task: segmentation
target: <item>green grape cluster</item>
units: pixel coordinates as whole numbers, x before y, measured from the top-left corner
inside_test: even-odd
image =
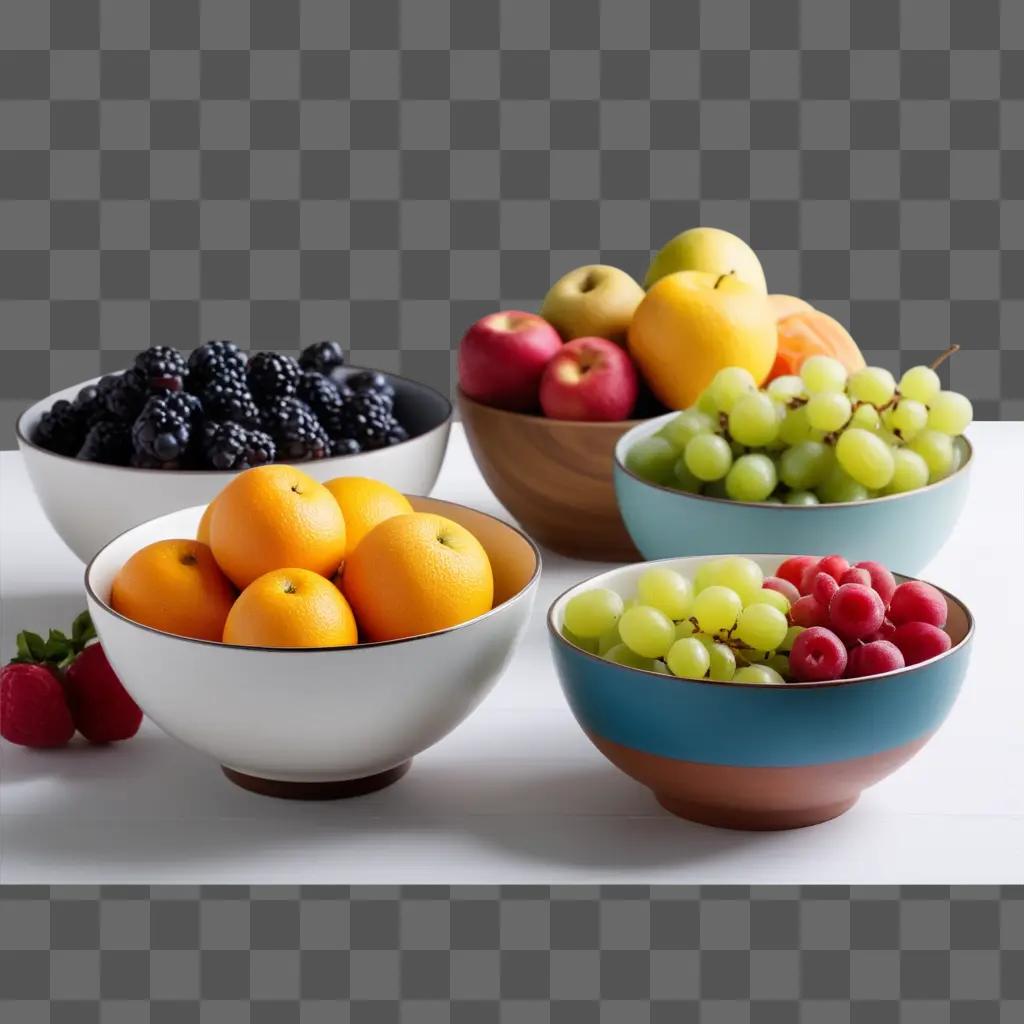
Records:
[[[637,578],[636,594],[627,600],[610,588],[595,588],[576,595],[566,603],[562,633],[572,644],[617,664],[680,677],[765,684],[789,682],[787,654],[801,629],[788,624],[789,601],[784,594],[772,588],[773,578],[766,579],[759,565],[748,558],[730,556],[703,563],[692,580],[671,569],[654,565]]]
[[[898,381],[883,367],[867,367],[850,375],[837,359],[815,355],[804,362],[800,374],[777,377],[760,391],[749,372],[737,366],[721,369],[691,408],[682,411],[653,435],[637,441],[627,453],[626,467],[645,480],[687,492],[747,502],[800,505],[852,502],[915,490],[954,473],[965,459],[966,447],[961,436],[974,417],[971,402],[962,394],[942,389],[938,374],[929,366],[912,366]]]

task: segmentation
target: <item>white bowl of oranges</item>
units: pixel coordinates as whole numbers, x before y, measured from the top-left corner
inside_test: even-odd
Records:
[[[260,793],[302,799],[334,798],[373,791],[402,777],[411,759],[457,726],[486,695],[506,666],[528,620],[540,574],[540,554],[525,534],[494,518],[455,503],[401,494],[382,482],[352,476],[320,483],[294,467],[273,464],[240,473],[210,503],[155,518],[120,535],[102,549],[85,570],[89,609],[108,658],[126,688],[151,719],[168,733],[220,762],[231,781]]]

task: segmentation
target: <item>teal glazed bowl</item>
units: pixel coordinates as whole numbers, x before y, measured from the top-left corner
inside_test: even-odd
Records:
[[[655,433],[678,413],[671,413],[636,426],[621,437],[615,448],[613,474],[617,503],[628,533],[646,560],[688,555],[725,554],[736,551],[763,552],[794,551],[824,555],[840,552],[852,562],[873,559],[912,575],[924,568],[944,545],[954,528],[967,498],[973,451],[965,438],[966,453],[962,466],[945,479],[915,491],[852,503],[800,506],[748,503],[688,493],[645,481],[626,467],[626,455],[635,442]]]
[[[833,819],[854,805],[862,790],[880,781],[914,756],[943,723],[956,698],[967,670],[974,629],[972,615],[959,600],[945,592],[952,646],[944,655],[889,674],[814,684],[764,685],[684,679],[610,663],[573,645],[561,634],[566,604],[577,593],[596,586],[609,587],[626,598],[635,593],[637,579],[650,565],[638,563],[598,575],[564,592],[551,606],[548,617],[550,642],[560,683],[575,718],[598,750],[619,769],[651,789],[662,807],[683,818],[720,827],[751,830],[795,829]],[[660,564],[692,576],[706,557],[663,560]],[[785,556],[751,556],[769,575]]]

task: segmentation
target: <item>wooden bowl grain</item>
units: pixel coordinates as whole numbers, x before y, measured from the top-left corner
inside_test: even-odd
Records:
[[[621,435],[641,421],[597,422],[557,420],[493,408],[472,400],[459,391],[458,403],[469,444],[483,477],[499,501],[537,542],[561,555],[596,561],[635,561],[640,557],[626,530],[617,507],[612,472],[614,447]]]

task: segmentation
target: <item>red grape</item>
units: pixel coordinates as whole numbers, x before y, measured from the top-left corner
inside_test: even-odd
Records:
[[[951,648],[951,639],[945,631],[931,623],[921,622],[906,622],[896,627],[890,639],[900,650],[908,667],[938,656]]]
[[[896,582],[891,572],[881,563],[873,561],[862,561],[855,564],[855,568],[867,570],[871,578],[871,585],[882,599],[884,604],[888,607],[896,587]]]
[[[833,597],[839,589],[839,585],[834,577],[825,572],[819,571],[812,582],[811,593],[824,608],[828,608]]]
[[[849,562],[842,556],[837,554],[833,554],[826,557],[821,560],[818,567],[820,572],[824,572],[834,577],[837,582],[850,567]]]
[[[790,618],[794,625],[806,627],[823,626],[827,623],[828,618],[827,611],[812,595],[804,595],[790,608]]]
[[[851,567],[843,575],[838,582],[842,584],[851,583],[855,583],[870,587],[874,586],[869,572],[863,568]]]
[[[828,629],[819,626],[815,626],[805,630],[796,637],[790,656],[790,670],[796,680],[803,682],[813,682],[837,679],[841,677],[846,667],[848,658],[846,648],[838,637]]]
[[[937,589],[924,582],[915,580],[906,582],[897,587],[890,602],[889,617],[896,626],[912,622],[927,623],[937,627],[943,627],[946,622],[948,611],[945,598]]]
[[[828,606],[829,624],[839,635],[848,638],[863,638],[875,633],[882,624],[885,614],[885,607],[880,597],[873,589],[859,584],[851,583],[840,586]]]
[[[763,582],[763,588],[773,590],[783,595],[789,602],[791,606],[800,598],[800,594],[797,588],[793,583],[786,579],[775,576],[767,576]]]
[[[884,619],[878,630],[872,635],[863,639],[868,641],[891,640],[892,635],[896,628],[892,622],[888,619]]]
[[[845,676],[849,678],[857,678],[891,672],[903,667],[905,663],[902,653],[893,643],[885,640],[879,640],[856,646],[849,652]]]
[[[807,555],[799,555],[790,557],[783,561],[775,572],[775,576],[788,581],[795,587],[799,589],[803,575],[807,568],[818,563],[818,557]]]

